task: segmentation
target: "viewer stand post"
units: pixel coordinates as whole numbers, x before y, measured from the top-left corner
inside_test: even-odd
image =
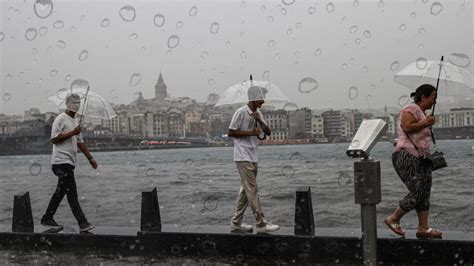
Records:
[[[377,236],[376,213],[376,206],[381,200],[381,178],[380,161],[375,161],[369,157],[369,152],[385,132],[388,128],[386,122],[380,119],[375,119],[371,120],[364,120],[358,130],[346,153],[349,157],[362,159],[354,163],[354,187],[355,203],[361,205],[361,220],[363,259],[364,265],[377,265]]]

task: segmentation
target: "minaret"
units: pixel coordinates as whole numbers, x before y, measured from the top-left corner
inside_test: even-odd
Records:
[[[155,99],[159,100],[160,101],[164,100],[167,96],[167,87],[163,80],[161,71],[157,82],[155,86]]]

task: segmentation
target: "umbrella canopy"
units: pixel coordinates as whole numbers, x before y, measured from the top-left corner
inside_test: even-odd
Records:
[[[81,100],[80,110],[77,113],[87,117],[106,119],[111,119],[116,116],[115,112],[109,102],[103,97],[97,93],[88,89],[88,84],[83,86],[73,86],[78,82],[74,82],[70,89],[61,89],[55,94],[48,97],[50,101],[60,108],[65,107],[66,99],[67,95],[73,93],[79,95]]]
[[[236,84],[224,91],[215,105],[216,107],[247,103],[249,99],[254,100],[259,100],[264,99],[266,103],[286,103],[291,102],[280,89],[274,84],[268,81],[260,81],[250,80],[240,83]]]
[[[449,94],[456,95],[461,95],[465,92],[470,90],[473,86],[473,82],[472,75],[467,71],[448,62],[436,60],[428,60],[420,59],[404,67],[402,70],[395,74],[394,81],[395,82],[411,89],[415,89],[423,84],[430,84],[436,87],[438,76],[438,74],[440,79],[439,88],[445,88]],[[441,66],[441,72],[439,71]]]

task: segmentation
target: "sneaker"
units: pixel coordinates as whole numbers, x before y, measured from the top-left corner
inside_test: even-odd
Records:
[[[57,222],[52,219],[46,219],[48,220],[41,219],[41,224],[45,226],[56,227],[60,227],[62,226],[57,223]]]
[[[231,228],[232,230],[245,231],[251,231],[253,230],[253,226],[245,223],[237,224],[231,223]]]
[[[279,229],[280,227],[277,225],[268,223],[264,226],[260,227],[257,226],[256,228],[256,232],[259,233],[266,233],[275,231]]]
[[[87,222],[85,223],[80,224],[79,229],[80,227],[80,232],[86,232],[96,227],[92,225],[91,224]]]

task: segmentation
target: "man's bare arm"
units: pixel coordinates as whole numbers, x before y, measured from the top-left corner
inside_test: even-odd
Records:
[[[78,147],[81,151],[86,157],[89,161],[92,167],[95,169],[97,168],[97,162],[96,162],[88,149],[87,145],[84,143],[78,143],[77,145]]]
[[[260,132],[260,128],[256,128],[252,131],[247,131],[235,130],[229,129],[228,134],[229,137],[240,138],[252,136],[258,136]]]

